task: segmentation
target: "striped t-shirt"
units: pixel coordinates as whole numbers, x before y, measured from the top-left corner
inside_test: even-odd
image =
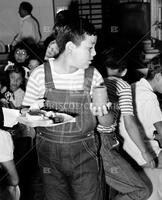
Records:
[[[26,92],[24,97],[23,104],[25,106],[31,106],[36,100],[41,99],[44,97],[45,89],[45,80],[44,65],[41,65],[35,69],[30,76],[27,85]],[[83,69],[78,69],[76,72],[67,74],[59,74],[54,71],[54,64],[53,60],[49,60],[50,63],[52,74],[53,79],[56,89],[75,90],[82,90],[83,88],[85,70]],[[92,82],[92,87],[100,85],[102,82],[103,84],[103,79],[101,75],[97,70],[98,69],[94,69],[94,72]],[[91,87],[91,91],[92,93],[92,89]]]
[[[116,126],[117,126],[117,122],[120,113],[123,115],[133,115],[132,97],[131,88],[129,84],[127,82],[120,78],[116,77],[110,77],[105,79],[105,84],[107,88],[108,95],[110,102],[111,102],[119,106],[113,107],[112,111],[114,114],[114,123],[109,127],[105,127],[101,125],[99,125],[97,129],[98,129],[99,132],[110,132],[114,131]]]

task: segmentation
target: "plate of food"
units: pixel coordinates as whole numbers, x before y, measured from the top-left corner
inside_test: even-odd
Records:
[[[75,118],[70,115],[66,114],[67,113],[62,113],[51,111],[40,110],[34,109],[36,110],[29,110],[27,113],[23,114],[17,118],[18,122],[26,125],[32,127],[49,127],[56,126],[70,122],[75,122]]]

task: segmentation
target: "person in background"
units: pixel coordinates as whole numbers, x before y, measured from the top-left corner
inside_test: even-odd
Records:
[[[100,152],[103,159],[103,163],[105,172],[106,181],[108,185],[117,191],[116,196],[111,199],[130,200],[132,199],[137,200],[146,200],[151,194],[151,185],[149,186],[139,175],[131,165],[121,153],[121,143],[118,130],[119,123],[118,119],[121,114],[122,116],[127,130],[129,135],[139,148],[146,162],[150,167],[154,167],[153,156],[149,152],[143,141],[138,128],[133,112],[131,86],[121,78],[127,73],[126,61],[122,60],[123,56],[122,49],[117,47],[113,47],[104,50],[101,54],[101,63],[102,68],[106,69],[107,73],[107,78],[104,79],[105,85],[106,85],[109,99],[114,105],[111,110],[111,113],[113,113],[114,119],[113,123],[109,126],[98,125],[97,130],[99,131],[101,138],[101,147]]]
[[[33,140],[35,137],[35,132],[34,128],[26,126],[26,125],[19,123],[17,123],[17,124],[7,130],[12,136],[14,143],[15,148],[14,151],[14,159],[16,164],[16,169],[17,169],[20,181],[19,185],[21,190],[21,195],[23,200],[32,198],[29,196],[32,195],[31,189],[31,185],[32,175],[34,176],[36,165],[35,167],[36,161],[33,161],[34,150],[33,144]],[[9,83],[7,86],[7,89],[3,96],[5,97],[5,103],[3,99],[3,106],[13,109],[15,109],[20,110],[24,96],[26,83],[25,82],[25,72],[22,66],[12,65],[14,66],[9,67],[7,71],[5,71],[7,74],[7,79]],[[37,159],[36,155],[34,158]]]
[[[13,141],[11,135],[8,131],[7,132],[3,126],[3,124],[4,120],[1,121],[0,130],[0,170],[4,169],[4,174],[1,178],[1,184],[7,177],[7,182],[5,182],[5,190],[4,194],[2,193],[0,194],[2,200],[2,196],[6,195],[5,196],[6,198],[7,192],[9,195],[9,199],[14,200],[19,200],[20,194],[20,190],[18,185],[19,183],[19,179],[15,164],[14,159],[14,148]],[[2,110],[2,106],[0,109],[0,118],[2,119],[4,118]]]
[[[29,70],[29,77],[31,73],[36,67],[37,67],[42,64],[43,64],[44,60],[45,59],[42,59],[41,51],[42,49],[39,45],[31,44],[30,47],[30,56],[28,60],[28,66],[27,66]]]
[[[32,72],[29,78],[23,103],[23,106],[31,107],[36,102],[40,103],[40,99],[45,99],[45,102],[38,105],[41,109],[41,105],[45,109],[70,114],[75,116],[76,122],[69,123],[52,127],[37,127],[37,134],[36,138],[37,142],[37,149],[39,164],[43,178],[46,200],[64,200],[68,199],[83,200],[101,200],[105,198],[104,193],[104,181],[101,158],[99,152],[99,139],[95,129],[97,122],[90,109],[92,87],[100,85],[103,81],[103,79],[99,72],[94,68],[89,66],[96,53],[95,50],[95,46],[97,39],[96,32],[92,24],[86,20],[78,18],[75,18],[69,14],[70,19],[68,23],[63,25],[55,25],[57,28],[56,41],[59,48],[59,54],[57,58],[49,61],[45,64],[38,67]],[[98,117],[99,122],[108,124],[108,120],[109,116],[103,106]]]
[[[40,65],[41,64],[40,60],[39,60],[35,57],[31,57],[29,61],[28,67],[30,70],[29,75],[30,77],[30,75],[34,69]]]
[[[22,66],[21,67],[16,65],[11,65],[6,72],[8,80],[9,80],[7,91],[4,94],[5,98],[9,108],[19,109],[20,108],[24,97],[25,91],[25,72]]]
[[[45,39],[44,44],[45,53],[44,58],[45,61],[51,58],[53,59],[53,58],[57,57],[57,56],[59,53],[59,49],[55,39],[56,39],[56,31],[57,29],[56,24],[59,24],[57,25],[62,26],[68,23],[71,18],[69,18],[69,14],[74,16],[75,19],[74,11],[71,9],[72,10],[66,9],[64,10],[62,10],[57,13],[55,19],[55,24],[51,34]]]
[[[2,109],[3,105],[4,93],[7,89],[7,82],[8,81],[4,80],[4,75],[3,73],[3,77],[1,73],[0,80],[0,168],[1,172],[2,170],[4,171],[3,176],[0,177],[1,183],[1,187],[3,186],[2,183],[3,181],[4,183],[5,190],[1,191],[0,199],[1,198],[7,199],[7,196],[6,196],[8,193],[9,199],[14,200],[19,200],[20,194],[19,185],[18,187],[19,181],[19,179],[15,165],[14,158],[14,147],[12,138],[10,133],[6,130],[8,128],[4,127],[6,117],[5,117]],[[6,180],[7,177],[7,182],[3,180]]]
[[[34,41],[32,38],[26,38],[19,42],[13,47],[13,48],[9,55],[8,62],[8,64],[4,67],[4,71],[8,70],[8,68],[15,64],[16,66],[23,67],[23,68],[25,71],[25,78],[27,82],[30,72],[29,63],[32,58],[33,60],[33,57],[40,62],[41,60],[41,59],[38,52],[39,52],[39,47]]]
[[[32,7],[31,3],[23,1],[23,2],[20,3],[19,10],[18,12],[21,18],[20,25],[20,29],[19,33],[15,36],[14,41],[12,43],[13,47],[14,46],[23,39],[26,38],[31,38],[37,43],[39,43],[41,38],[40,28],[39,25],[38,20],[32,15],[33,5]]]
[[[52,58],[53,60],[59,53],[59,51],[58,46],[56,42],[56,40],[52,40],[48,45],[46,50],[44,60],[47,61],[47,60]]]
[[[150,179],[152,183],[153,187],[153,192],[149,199],[150,200],[158,200],[162,199],[162,186],[161,188],[162,182],[162,147],[161,143],[162,135],[162,114],[157,96],[155,92],[162,94],[162,58],[160,54],[157,58],[152,59],[150,66],[148,68],[148,72],[146,78],[142,78],[137,82],[132,85],[133,98],[134,114],[138,122],[138,125],[145,143],[149,147],[150,151],[155,158],[156,164],[156,168],[150,168],[145,160],[138,147],[132,140],[129,136],[124,126],[123,121],[121,121],[120,131],[122,136],[124,137],[124,149],[139,165],[143,167],[145,172]]]
[[[59,52],[58,46],[55,39],[56,39],[56,34],[55,30],[57,29],[55,25],[53,29],[51,34],[44,40],[44,53],[45,51],[44,59],[45,61],[51,58],[55,58],[55,56],[57,56]],[[70,19],[68,14],[72,12],[69,10],[62,10],[56,14],[55,20],[55,24],[57,24],[62,25],[67,24],[67,23]]]

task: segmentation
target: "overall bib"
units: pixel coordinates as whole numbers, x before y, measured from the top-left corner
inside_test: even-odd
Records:
[[[37,147],[39,163],[43,177],[45,192],[45,200],[50,200],[103,200],[103,187],[104,180],[102,174],[102,166],[99,154],[99,141],[94,130],[96,126],[96,119],[92,115],[90,109],[90,103],[91,99],[90,94],[91,85],[93,74],[93,68],[90,68],[85,71],[84,83],[83,90],[64,90],[56,89],[52,77],[51,69],[49,63],[45,63],[45,84],[46,88],[45,97],[45,108],[48,109],[73,115],[76,119],[76,122],[67,123],[53,127],[37,127]]]

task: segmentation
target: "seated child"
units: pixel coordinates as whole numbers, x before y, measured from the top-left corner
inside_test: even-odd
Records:
[[[7,73],[7,77],[9,81],[8,87],[7,90],[4,95],[8,103],[8,107],[13,108],[20,108],[21,105],[23,100],[25,88],[25,72],[23,68],[16,65],[12,65],[14,66],[10,66],[6,72]]]

